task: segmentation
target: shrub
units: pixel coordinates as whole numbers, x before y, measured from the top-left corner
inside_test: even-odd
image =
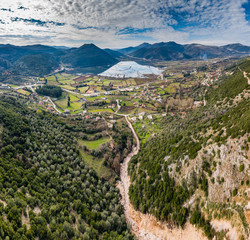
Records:
[[[236,196],[238,191],[237,189],[234,189],[232,193],[233,196]]]
[[[242,172],[244,171],[244,164],[241,164],[239,168],[239,171]]]

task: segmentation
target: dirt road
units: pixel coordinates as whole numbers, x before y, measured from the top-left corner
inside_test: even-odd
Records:
[[[250,78],[248,77],[246,72],[243,72],[244,77],[248,80],[248,84],[250,85]]]
[[[121,202],[124,207],[125,216],[127,221],[131,227],[132,232],[139,238],[137,239],[160,239],[150,233],[146,232],[143,228],[144,231],[140,231],[142,230],[138,227],[138,222],[134,220],[131,215],[130,215],[133,210],[133,208],[130,203],[129,198],[129,194],[130,178],[128,174],[128,164],[130,160],[133,156],[137,154],[140,148],[140,142],[138,137],[132,125],[128,119],[128,116],[124,116],[133,134],[136,141],[136,145],[133,149],[131,153],[125,158],[123,163],[121,166],[120,174],[121,180],[118,186],[120,190],[122,197],[122,198]]]
[[[189,223],[186,224],[184,229],[177,228],[175,229],[169,229],[166,223],[159,222],[156,218],[148,214],[143,214],[140,212],[135,210],[131,204],[129,198],[129,194],[130,178],[128,174],[128,165],[130,160],[133,156],[137,154],[140,148],[140,144],[139,139],[132,125],[129,120],[127,115],[123,115],[125,118],[133,134],[136,141],[136,145],[133,149],[131,153],[126,157],[121,167],[120,174],[121,180],[118,185],[122,196],[121,202],[123,206],[126,219],[131,228],[131,231],[136,235],[139,240],[182,240],[187,239],[198,240],[202,240],[206,239],[203,235],[201,231],[199,231]],[[116,114],[121,116],[123,114]]]
[[[244,76],[247,80],[249,85],[250,85],[250,79],[245,71],[244,71],[240,68],[238,69],[242,72]]]

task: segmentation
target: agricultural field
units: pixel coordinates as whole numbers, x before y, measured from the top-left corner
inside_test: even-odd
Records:
[[[80,142],[79,142],[81,146],[85,146],[89,149],[92,150],[97,148],[102,144],[108,143],[111,140],[108,138],[99,138],[101,139],[91,141],[87,140],[80,140]]]
[[[104,165],[104,159],[102,158],[95,158],[91,155],[82,150],[80,152],[82,157],[87,165],[95,170],[98,176],[105,179],[112,181],[112,180],[115,176],[114,174],[110,169],[105,166]]]
[[[125,79],[108,78],[104,77],[100,77],[96,75],[82,75],[80,76],[63,73],[58,73],[53,75],[38,79],[45,82],[50,85],[57,85],[65,89],[74,91],[77,93],[102,93],[106,91],[115,90],[128,87],[144,84],[148,82],[153,82],[157,80],[156,78],[152,78],[136,79],[131,78]]]
[[[18,89],[17,92],[24,95],[28,96],[32,93],[23,89]]]
[[[101,109],[99,108],[97,109],[89,109],[88,112],[91,113],[104,113],[105,112],[114,113],[114,111],[112,109],[108,108]]]
[[[96,149],[102,144],[108,143],[111,140],[108,138],[103,138],[96,140],[92,141],[86,140],[80,140],[79,139],[78,144],[80,147],[80,151],[81,155],[86,163],[96,171],[99,177],[106,179],[110,179],[109,180],[115,177],[115,175],[108,167],[104,166],[104,161],[105,161],[103,157],[95,157],[85,150],[83,150],[83,146],[87,147],[90,151]],[[90,135],[88,136],[93,136],[91,135]]]
[[[61,112],[65,111],[71,114],[85,113],[92,114],[98,113],[103,114],[108,113],[113,114],[117,109],[117,105],[116,101],[119,100],[121,107],[118,113],[122,114],[137,115],[144,112],[150,114],[160,114],[168,112],[172,114],[181,111],[185,111],[194,107],[193,102],[202,101],[206,86],[217,80],[220,75],[217,65],[225,63],[217,62],[192,61],[188,62],[178,62],[158,63],[162,66],[167,67],[162,77],[135,78],[119,79],[87,74],[81,75],[77,75],[65,73],[59,73],[39,79],[45,81],[49,85],[56,85],[61,87],[63,91],[63,95],[58,99],[53,101]],[[18,93],[28,96],[29,95],[21,90]],[[217,68],[213,67],[216,63]]]
[[[59,99],[55,101],[56,106],[60,109],[64,111],[67,110],[71,112],[69,113],[77,113],[83,110],[84,102],[83,100],[82,102],[81,96],[76,94],[72,94],[65,92],[63,92],[63,94]],[[70,98],[70,102],[69,100]]]

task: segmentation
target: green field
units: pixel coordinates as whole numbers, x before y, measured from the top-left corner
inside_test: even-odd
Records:
[[[98,96],[96,97],[87,97],[86,99],[89,101],[93,101],[98,99],[98,100],[102,98],[104,96]]]
[[[85,93],[88,89],[90,87],[85,86],[87,87],[81,87],[77,89],[80,90],[81,93]]]
[[[63,80],[59,80],[60,83],[64,85],[74,84],[75,82],[75,81],[70,79],[66,80],[65,79]]]
[[[69,96],[71,101],[78,101],[79,99],[80,98],[73,94],[68,94],[68,96]]]
[[[109,108],[103,109],[99,108],[101,109],[88,109],[88,112],[96,113],[101,112],[107,112],[114,113],[114,111],[113,110]]]
[[[71,106],[66,109],[70,110],[76,110],[81,108],[83,103],[81,102],[71,102],[70,105]]]
[[[60,99],[55,101],[55,104],[62,109],[66,109],[67,107],[67,102],[66,98],[62,98]]]
[[[82,111],[82,102],[78,102],[80,98],[77,97],[77,95],[71,94],[69,94],[64,92],[62,97],[54,102],[60,108],[64,110],[67,109],[75,113],[76,113],[77,109],[78,110]],[[70,98],[70,105],[68,108],[68,95]]]
[[[96,140],[92,141],[84,140],[79,140],[80,145],[83,145],[87,147],[87,148],[91,150],[94,149],[98,148],[100,145],[105,143],[109,142],[110,139],[108,138],[103,138]]]
[[[111,180],[115,178],[115,173],[111,169],[104,166],[104,158],[96,158],[86,152],[82,150],[80,150],[81,155],[86,164],[88,165],[96,171],[98,176],[107,180]],[[92,149],[96,148],[101,144],[109,141],[108,137],[103,139],[101,139],[94,141],[89,141],[79,140],[78,142],[80,146],[84,145],[88,145],[90,149],[92,146]]]
[[[86,164],[90,167],[94,169],[99,177],[109,180],[114,177],[114,173],[113,175],[112,170],[104,166],[104,160],[103,158],[99,159],[97,159],[92,156],[81,150],[80,152],[83,159]]]
[[[69,90],[74,90],[77,89],[69,85],[61,85],[62,88]]]
[[[169,93],[175,93],[176,91],[175,87],[174,87],[170,85],[171,86],[167,86],[167,87],[163,89]]]
[[[19,89],[18,91],[17,89],[17,92],[27,96],[31,94],[30,92],[23,89]]]

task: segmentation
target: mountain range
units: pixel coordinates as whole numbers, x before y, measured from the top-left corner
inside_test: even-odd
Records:
[[[153,44],[145,43],[138,46],[125,48],[116,50],[110,49],[102,49],[92,44],[85,44],[78,48],[55,47],[40,45],[17,46],[8,44],[0,44],[0,73],[6,75],[6,70],[9,76],[11,73],[23,75],[41,76],[49,74],[55,70],[61,65],[70,69],[73,69],[78,72],[100,72],[115,64],[121,60],[134,60],[150,62],[159,61],[184,60],[198,60],[203,59],[203,60],[222,57],[237,56],[237,57],[250,54],[250,47],[239,44],[231,44],[223,46],[209,46],[198,44],[187,44],[183,45],[173,42],[162,42]]]
[[[107,52],[99,48],[93,44],[86,44],[78,48],[70,48],[70,49],[59,47],[61,48],[41,45],[25,46],[16,46],[7,44],[9,45],[0,45],[0,72],[7,72],[24,75],[41,76],[47,75],[57,69],[61,65],[68,68],[77,70],[81,72],[82,69],[91,68],[99,68],[104,70],[100,67],[107,68],[117,63],[119,61],[115,57],[111,55]],[[118,52],[118,58],[121,54]]]
[[[202,59],[209,59],[221,57],[235,56],[239,56],[244,55],[250,53],[250,46],[245,46],[241,44],[231,44],[223,46],[209,46],[198,44],[187,44],[183,45],[172,42],[161,42],[153,44],[144,43],[136,47],[132,47],[120,49],[118,51],[124,54],[126,54],[132,57],[143,59],[160,61],[181,60],[186,60],[191,59],[195,60]]]

